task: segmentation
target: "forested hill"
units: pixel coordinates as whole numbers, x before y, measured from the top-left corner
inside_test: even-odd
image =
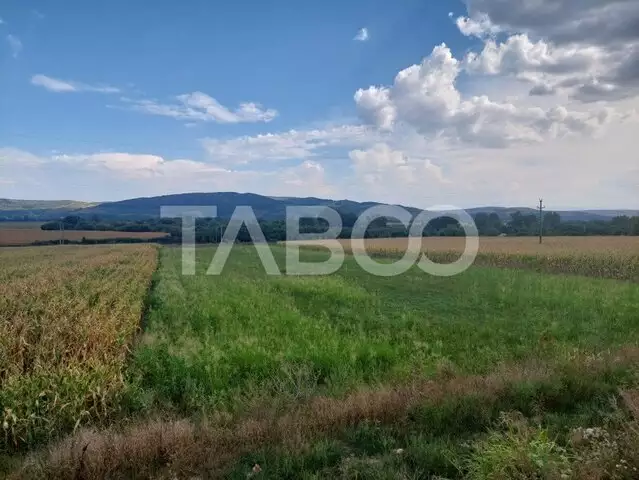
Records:
[[[331,207],[343,214],[358,215],[370,207],[381,204],[374,202],[358,202],[347,200],[333,200],[310,197],[306,198],[286,197],[270,197],[249,193],[218,192],[214,193],[191,193],[131,199],[117,202],[95,203],[68,201],[35,201],[0,199],[0,221],[45,221],[56,220],[69,215],[85,218],[97,218],[115,220],[130,220],[156,218],[160,216],[160,207],[169,205],[180,206],[218,206],[218,218],[230,218],[236,206],[243,205],[252,207],[257,217],[262,220],[284,220],[287,206],[321,205]],[[618,216],[638,216],[639,211],[625,210],[590,210],[586,211],[558,211],[563,221],[606,221]],[[469,213],[474,216],[479,213],[494,213],[504,222],[508,221],[513,213],[518,211],[525,215],[536,213],[533,209],[517,207],[479,207],[468,209]],[[408,208],[414,214],[418,209]]]
[[[251,206],[257,218],[265,220],[277,220],[286,218],[286,206],[329,206],[347,212],[357,214],[376,204],[371,202],[360,203],[346,200],[338,201],[310,197],[306,198],[300,198],[288,197],[284,198],[270,197],[249,193],[220,192],[216,193],[192,193],[133,199],[118,202],[104,203],[82,211],[83,215],[97,215],[103,217],[159,217],[161,206],[217,206],[218,218],[230,218],[233,212],[237,206]]]
[[[305,198],[287,197],[270,197],[249,193],[217,192],[215,193],[190,193],[151,197],[137,198],[121,201],[96,204],[80,204],[76,206],[65,203],[67,208],[57,205],[45,209],[47,202],[29,202],[33,205],[32,209],[25,208],[27,201],[12,201],[21,203],[20,208],[12,208],[7,199],[6,209],[0,202],[0,220],[39,220],[46,221],[59,219],[64,216],[71,215],[84,218],[95,217],[112,220],[118,219],[126,220],[156,218],[160,216],[161,206],[217,206],[219,218],[230,218],[236,206],[251,206],[257,218],[264,220],[280,220],[286,218],[286,206],[328,206],[345,213],[357,215],[372,206],[381,204],[373,202],[358,202],[347,200],[334,200],[309,197]],[[414,214],[418,209],[408,208]]]

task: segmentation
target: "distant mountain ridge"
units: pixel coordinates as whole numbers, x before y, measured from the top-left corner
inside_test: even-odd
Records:
[[[150,197],[143,197],[114,202],[94,203],[65,200],[57,201],[41,201],[0,199],[0,220],[18,219],[49,220],[57,219],[64,215],[95,216],[113,219],[140,219],[160,216],[160,207],[165,206],[217,206],[219,218],[230,218],[236,206],[244,205],[251,206],[258,219],[269,220],[285,219],[287,206],[308,206],[317,205],[335,208],[342,212],[358,215],[370,207],[385,204],[378,202],[359,202],[348,200],[335,200],[312,197],[280,197],[266,196],[250,193],[224,192],[213,193],[188,193]],[[574,211],[554,210],[549,207],[547,211],[556,211],[566,221],[608,220],[614,216],[625,215],[639,215],[639,210],[592,210]],[[503,221],[509,219],[512,213],[519,211],[523,214],[536,213],[536,209],[525,207],[501,207],[488,206],[465,209],[471,216],[481,212],[490,213],[497,213]],[[406,207],[412,214],[421,210],[413,207]]]

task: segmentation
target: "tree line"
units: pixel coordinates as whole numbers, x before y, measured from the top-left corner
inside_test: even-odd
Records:
[[[151,218],[140,220],[117,220],[103,219],[95,215],[91,217],[68,216],[59,221],[45,223],[40,227],[44,230],[73,230],[139,232],[160,232],[169,233],[168,237],[156,240],[162,243],[180,243],[182,239],[182,227],[180,219],[164,218]],[[543,234],[549,236],[618,235],[639,235],[639,217],[618,216],[607,220],[573,221],[563,221],[557,212],[546,212],[543,217]],[[539,216],[535,214],[525,214],[518,211],[511,214],[508,220],[504,221],[495,213],[477,213],[473,217],[480,236],[531,236],[539,234]],[[228,225],[229,220],[206,218],[196,220],[195,237],[197,243],[218,243]],[[407,237],[409,229],[400,224],[394,219],[379,218],[371,222],[363,236],[369,238],[396,237]],[[433,220],[423,231],[423,236],[463,236],[464,232],[457,220],[444,216]],[[258,221],[266,241],[272,242],[286,240],[286,222],[282,220]],[[320,235],[328,229],[328,223],[324,219],[302,218],[300,222],[300,233],[308,233]],[[339,238],[350,238],[358,215],[340,211],[343,227]],[[237,242],[250,242],[251,238],[247,228],[243,226],[240,230],[237,238]]]

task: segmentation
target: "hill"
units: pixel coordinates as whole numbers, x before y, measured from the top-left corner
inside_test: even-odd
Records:
[[[312,197],[274,197],[248,193],[226,192],[189,193],[151,197],[143,197],[114,202],[98,203],[81,202],[65,200],[57,201],[41,201],[0,199],[0,220],[33,220],[41,221],[54,220],[66,215],[90,216],[94,215],[109,219],[142,219],[160,216],[161,206],[218,206],[218,218],[230,218],[236,206],[243,205],[252,207],[257,217],[264,220],[285,219],[287,206],[303,206],[320,205],[334,208],[344,213],[358,215],[370,207],[384,204],[375,202],[359,202],[348,200],[335,200]],[[639,210],[585,210],[583,211],[558,211],[564,221],[610,220],[613,216],[624,215],[639,215]],[[482,212],[498,214],[503,221],[508,220],[511,214],[518,211],[524,214],[536,213],[535,209],[524,207],[502,207],[489,206],[466,209],[472,215]],[[413,213],[418,212],[417,208],[405,207]]]
[[[224,192],[213,193],[190,193],[152,197],[138,198],[116,202],[105,203],[81,210],[81,215],[96,215],[107,218],[119,217],[124,218],[158,217],[162,206],[217,206],[219,218],[230,218],[236,206],[251,206],[257,218],[265,220],[285,219],[287,206],[313,206],[317,205],[331,207],[346,213],[358,214],[370,207],[381,204],[373,202],[356,202],[348,200],[334,200],[311,197],[300,198],[294,197],[271,197],[248,193]]]
[[[20,200],[0,198],[0,212],[11,211],[53,210],[77,210],[98,205],[98,203],[83,202],[70,200],[45,201],[41,200]]]
[[[44,221],[56,219],[98,205],[98,203],[84,202],[69,200],[46,201],[40,200],[21,200],[0,198],[0,221]]]

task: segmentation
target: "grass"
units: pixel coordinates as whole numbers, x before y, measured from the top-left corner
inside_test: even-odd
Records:
[[[157,252],[155,246],[137,246],[62,247],[7,249],[0,250],[0,354],[0,414],[3,423],[0,450],[19,450],[47,441],[86,423],[105,423],[112,415],[125,388],[123,374],[130,343],[139,326],[145,296],[156,264]]]
[[[85,238],[89,240],[118,239],[143,239],[147,240],[161,238],[169,234],[157,232],[130,232],[108,231],[77,231],[67,230],[63,232],[58,231],[42,230],[34,228],[2,228],[0,225],[0,246],[17,246],[28,245],[40,242],[58,241],[61,239],[78,242]]]
[[[490,432],[504,410],[516,406],[529,415],[535,415],[537,425],[548,423],[553,428],[543,427],[541,439],[557,438],[562,431],[564,438],[572,437],[576,425],[602,425],[617,427],[629,418],[621,410],[611,408],[608,402],[617,385],[632,378],[629,368],[636,368],[639,351],[633,348],[615,356],[592,359],[585,364],[581,360],[553,366],[534,364],[503,368],[486,376],[439,379],[390,388],[361,389],[342,398],[319,397],[293,405],[284,412],[264,412],[230,421],[225,419],[191,420],[154,420],[107,431],[82,430],[42,454],[30,457],[15,478],[131,478],[247,478],[256,464],[263,470],[258,478],[398,478],[392,472],[421,472],[420,476],[399,478],[421,478],[426,474],[459,478],[487,455],[481,448],[486,436],[499,438],[500,432]],[[507,436],[501,443],[503,447],[517,448]],[[478,450],[473,457],[467,444],[473,443]]]
[[[163,249],[157,286],[151,298],[146,331],[133,359],[133,368],[147,394],[163,407],[182,412],[220,408],[233,409],[241,398],[259,395],[310,395],[316,393],[341,394],[359,385],[402,380],[435,373],[441,365],[451,365],[460,373],[486,373],[502,362],[517,362],[536,355],[553,358],[617,347],[639,339],[635,326],[639,313],[639,285],[573,276],[550,276],[529,272],[491,268],[474,268],[452,278],[430,277],[416,268],[399,277],[374,277],[361,270],[351,257],[335,275],[310,277],[267,277],[252,247],[236,247],[222,276],[208,276],[203,274],[214,249],[202,249],[198,276],[181,276],[180,249]],[[308,259],[321,260],[324,252],[304,252]],[[284,248],[273,249],[277,260],[283,264]]]

